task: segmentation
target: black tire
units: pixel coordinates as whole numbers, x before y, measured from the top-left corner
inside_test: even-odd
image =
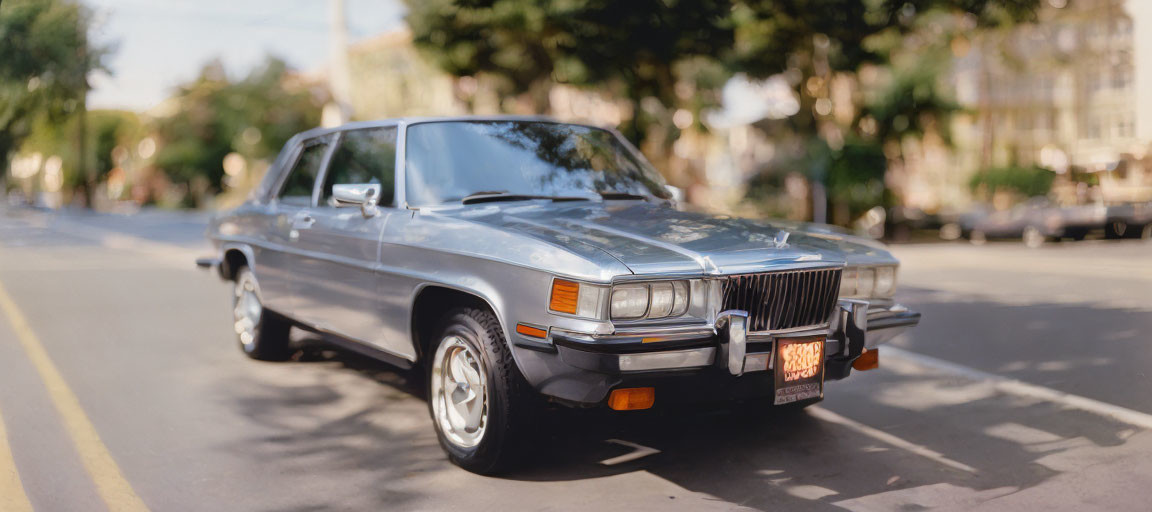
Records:
[[[237,268],[234,281],[233,310],[237,343],[244,354],[253,359],[267,361],[283,361],[289,359],[292,353],[289,347],[289,336],[292,323],[286,318],[263,307],[259,287],[254,274],[248,266]],[[245,328],[249,321],[242,318],[241,309],[241,298],[246,290],[255,294],[256,306],[260,311],[256,314],[258,318],[253,329],[249,330]]]
[[[1120,239],[1130,235],[1128,230],[1129,228],[1126,222],[1119,220],[1106,222],[1105,229],[1105,238],[1110,240],[1115,239]]]
[[[487,309],[467,307],[450,310],[440,322],[441,329],[429,345],[426,362],[428,374],[427,384],[429,411],[441,446],[453,463],[470,472],[481,474],[493,474],[509,469],[522,454],[522,448],[528,440],[530,426],[538,410],[538,398],[522,376],[514,360],[495,315]],[[462,351],[455,340],[460,340],[475,354],[480,356],[486,380],[484,397],[483,432],[474,446],[465,446],[449,437],[441,423],[448,423],[447,428],[453,428],[447,419],[438,418],[437,407],[443,410],[451,406],[445,393],[435,391],[446,387],[440,373],[446,362],[437,363],[438,357],[447,357],[446,350]]]

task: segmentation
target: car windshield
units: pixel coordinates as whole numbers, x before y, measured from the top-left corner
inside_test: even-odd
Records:
[[[406,201],[414,207],[456,202],[481,196],[494,196],[512,198],[594,198],[669,197],[662,178],[651,166],[609,131],[590,127],[539,121],[451,121],[414,124],[407,129],[406,150]]]

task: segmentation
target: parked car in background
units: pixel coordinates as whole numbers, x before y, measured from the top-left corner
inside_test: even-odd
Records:
[[[1106,234],[1108,238],[1138,238],[1144,240],[1152,240],[1152,201],[1143,203],[1127,203],[1109,206],[1107,211]]]
[[[1050,240],[1059,240],[1063,239],[1082,240],[1092,232],[1104,230],[1106,218],[1106,208],[1100,204],[1065,206],[1055,205],[1045,198],[1034,198],[1009,210],[992,212],[975,220],[966,234],[971,242],[981,244],[990,239],[1021,239],[1028,247],[1037,247]]]
[[[501,469],[536,428],[532,415],[544,403],[627,411],[682,401],[767,400],[758,407],[802,407],[823,399],[825,383],[878,365],[877,345],[919,322],[919,314],[893,301],[898,262],[882,244],[825,226],[790,222],[762,222],[676,210],[661,175],[616,131],[533,118],[436,118],[380,121],[305,132],[291,139],[247,203],[214,219],[207,233],[219,253],[200,262],[234,283],[234,324],[240,349],[255,359],[282,360],[290,355],[289,328],[311,330],[338,344],[404,368],[422,366],[427,375],[429,410],[442,447],[457,465],[481,473]]]

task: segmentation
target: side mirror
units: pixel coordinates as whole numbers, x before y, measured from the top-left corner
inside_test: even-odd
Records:
[[[332,199],[335,207],[360,206],[362,212],[365,217],[372,217],[379,213],[377,206],[379,198],[378,197],[381,187],[379,184],[334,184],[332,191]]]

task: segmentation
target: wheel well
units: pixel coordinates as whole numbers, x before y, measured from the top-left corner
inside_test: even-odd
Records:
[[[237,249],[229,249],[224,254],[223,263],[220,268],[221,276],[225,279],[234,279],[238,270],[242,267],[249,266],[247,258],[241,250]]]
[[[423,361],[425,353],[430,350],[437,328],[436,324],[444,314],[454,308],[461,307],[473,307],[493,310],[485,300],[474,294],[450,288],[439,286],[427,286],[418,293],[413,305],[411,323],[411,330],[412,340],[418,351],[418,357]]]

